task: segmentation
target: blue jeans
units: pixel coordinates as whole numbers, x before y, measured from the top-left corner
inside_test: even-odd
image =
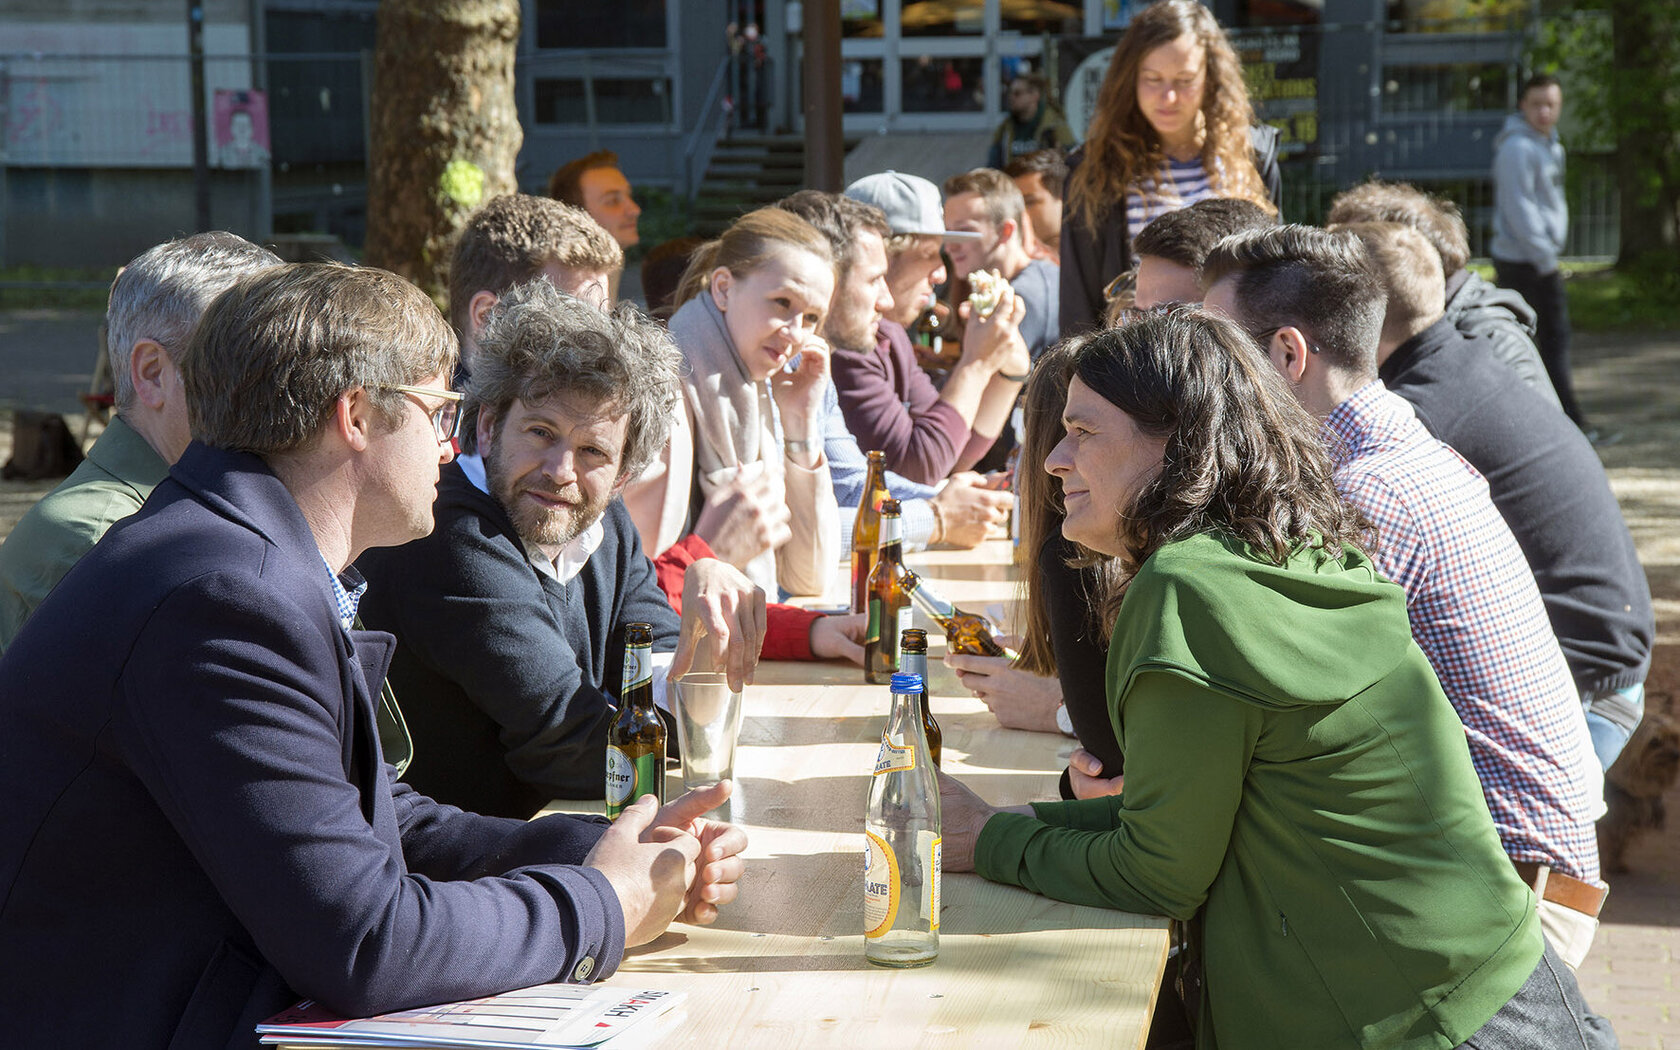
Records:
[[[1594,751],[1604,770],[1608,771],[1627,743],[1642,718],[1644,709],[1644,684],[1643,682],[1617,690],[1583,690],[1581,698]]]
[[[1591,1013],[1581,995],[1573,973],[1558,957],[1548,942],[1540,962],[1523,986],[1497,1013],[1462,1045],[1458,1050],[1539,1050],[1545,1048],[1580,1050],[1617,1050],[1619,1043],[1609,1021]]]

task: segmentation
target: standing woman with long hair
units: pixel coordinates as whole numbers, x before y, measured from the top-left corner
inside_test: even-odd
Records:
[[[1061,251],[1060,313],[1063,336],[1101,326],[1107,285],[1132,267],[1131,238],[1154,218],[1211,196],[1247,199],[1275,212],[1281,189],[1275,128],[1257,127],[1236,54],[1210,11],[1196,0],[1159,0],[1135,15],[1113,54],[1082,146],[1070,155]]]

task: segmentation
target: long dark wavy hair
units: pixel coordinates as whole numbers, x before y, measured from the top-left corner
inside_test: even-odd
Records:
[[[1254,161],[1249,128],[1255,119],[1238,58],[1210,10],[1197,0],[1160,0],[1143,8],[1132,20],[1114,52],[1101,86],[1084,143],[1084,157],[1069,181],[1069,205],[1080,222],[1095,230],[1110,207],[1125,207],[1125,193],[1132,188],[1145,189],[1158,182],[1166,163],[1159,136],[1138,105],[1137,84],[1141,63],[1151,51],[1187,35],[1197,38],[1205,54],[1205,84],[1201,110],[1201,159],[1218,196],[1245,199],[1276,213]]]
[[[1066,514],[1060,482],[1044,470],[1045,459],[1066,434],[1062,421],[1074,353],[1087,337],[1076,337],[1046,351],[1034,365],[1022,397],[1024,431],[1016,466],[1015,492],[1019,509],[1019,541],[1015,551],[1022,598],[1021,646],[1014,666],[1046,677],[1058,674],[1051,641],[1049,597],[1037,570],[1041,550],[1060,529]],[[1116,559],[1087,550],[1072,565],[1083,570],[1093,604],[1089,627],[1095,633],[1100,626],[1094,600],[1118,583],[1122,572]]]
[[[1163,466],[1138,494],[1129,513],[1116,523],[1126,580],[1161,546],[1203,532],[1222,532],[1246,544],[1257,557],[1280,565],[1298,548],[1318,545],[1335,554],[1348,545],[1373,550],[1375,535],[1370,522],[1338,494],[1318,421],[1301,406],[1247,332],[1230,320],[1195,307],[1156,312],[1089,337],[1075,352],[1071,372],[1091,390],[1128,414],[1147,435],[1166,439]],[[1103,595],[1103,622],[1112,627],[1124,584]]]

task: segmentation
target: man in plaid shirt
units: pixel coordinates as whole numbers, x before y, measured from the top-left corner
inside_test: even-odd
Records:
[[[1235,318],[1252,332],[1305,406],[1323,419],[1340,489],[1376,526],[1379,570],[1406,590],[1412,631],[1464,723],[1472,759],[1506,852],[1540,898],[1542,924],[1555,949],[1574,967],[1591,945],[1604,892],[1592,823],[1603,812],[1601,772],[1592,751],[1580,703],[1525,557],[1489,497],[1485,481],[1462,458],[1423,429],[1408,404],[1378,382],[1376,354],[1384,318],[1384,289],[1357,236],[1288,225],[1224,240],[1202,270],[1207,305]]]

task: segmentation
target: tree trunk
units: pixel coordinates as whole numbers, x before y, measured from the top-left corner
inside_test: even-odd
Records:
[[[482,202],[517,189],[513,166],[523,138],[514,100],[514,62],[520,27],[520,0],[381,0],[378,10],[372,109],[366,262],[405,276],[441,302],[451,244],[466,219]]]
[[[1668,254],[1680,262],[1680,101],[1673,87],[1673,78],[1680,75],[1680,20],[1670,0],[1610,0],[1608,5],[1612,18],[1612,69],[1609,76],[1610,108],[1614,116],[1617,149],[1614,165],[1620,199],[1620,266],[1628,266],[1655,254]]]

